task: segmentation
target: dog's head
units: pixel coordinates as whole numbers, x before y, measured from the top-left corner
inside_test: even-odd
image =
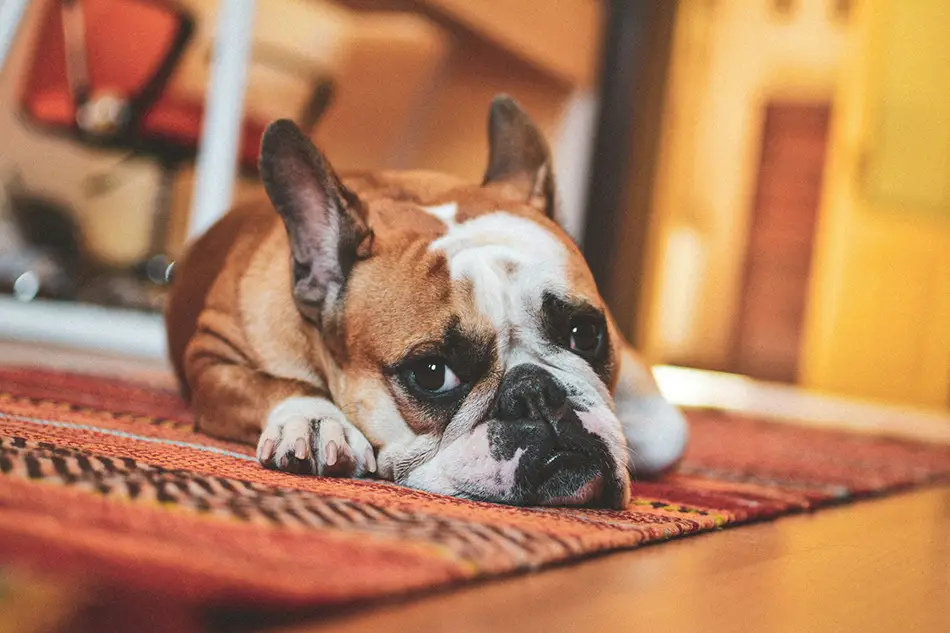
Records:
[[[625,443],[610,394],[617,379],[620,340],[580,251],[553,219],[556,197],[548,145],[524,112],[508,97],[498,97],[491,106],[489,120],[490,156],[483,184],[471,187],[436,174],[383,174],[362,177],[363,186],[345,186],[325,159],[291,122],[277,122],[268,129],[262,145],[261,172],[269,197],[286,225],[292,253],[292,290],[297,307],[319,335],[333,362],[329,381],[335,402],[377,448],[380,474],[401,484],[440,493],[520,505],[581,505],[622,506],[630,496]]]

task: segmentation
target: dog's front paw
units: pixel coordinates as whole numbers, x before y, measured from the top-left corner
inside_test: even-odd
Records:
[[[320,398],[289,398],[273,409],[258,442],[257,457],[264,467],[300,474],[313,474],[338,477],[360,477],[375,473],[377,467],[373,448],[363,434],[345,418],[344,414],[328,400]]]

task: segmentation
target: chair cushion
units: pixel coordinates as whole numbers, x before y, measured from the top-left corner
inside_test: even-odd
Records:
[[[167,94],[155,103],[144,115],[138,124],[133,136],[144,146],[155,144],[174,146],[186,153],[196,152],[201,138],[201,126],[203,115],[203,104]],[[32,94],[24,104],[28,116],[44,127],[72,129],[74,125],[74,107],[70,94],[65,91],[50,90]],[[256,172],[260,143],[267,123],[248,117],[242,123],[239,161],[242,169]]]

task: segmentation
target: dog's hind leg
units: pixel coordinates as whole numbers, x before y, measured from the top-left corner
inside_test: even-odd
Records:
[[[634,478],[650,477],[667,471],[677,464],[685,450],[689,434],[687,422],[681,411],[662,396],[647,365],[639,359],[632,349],[624,345],[620,354],[620,373],[614,395],[617,416],[620,421],[627,444],[628,466]]]

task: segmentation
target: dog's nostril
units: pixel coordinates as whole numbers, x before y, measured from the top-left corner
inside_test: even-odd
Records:
[[[498,406],[498,415],[501,419],[514,420],[527,418],[531,412],[529,404],[521,393],[515,393],[506,392],[501,394]]]
[[[533,412],[530,402],[522,398],[516,398],[512,417],[519,418],[532,418]]]
[[[544,386],[543,395],[545,403],[549,410],[554,412],[561,413],[567,401],[567,396],[565,391],[558,383],[550,382]]]

